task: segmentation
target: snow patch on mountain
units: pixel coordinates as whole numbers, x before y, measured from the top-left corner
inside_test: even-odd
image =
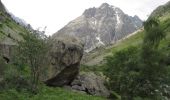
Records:
[[[99,44],[104,45],[105,45],[101,40],[100,36],[96,37],[96,39],[97,39]]]
[[[119,25],[121,23],[119,15],[117,11],[116,12],[117,25]]]

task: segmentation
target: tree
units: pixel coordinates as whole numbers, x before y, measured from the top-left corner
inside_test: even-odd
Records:
[[[106,70],[105,74],[109,79],[109,86],[111,90],[115,91],[119,94],[120,94],[123,100],[133,100],[134,97],[148,98],[152,100],[159,100],[158,97],[162,99],[162,86],[167,77],[167,67],[164,61],[166,57],[159,48],[160,41],[165,37],[165,35],[161,28],[158,20],[156,19],[149,19],[148,21],[144,22],[144,26],[145,32],[143,42],[141,47],[137,47],[140,49],[138,49],[134,47],[130,47],[126,49],[121,50],[115,53],[111,56],[106,58]]]
[[[162,83],[162,80],[165,78],[166,74],[166,67],[163,60],[164,60],[165,57],[162,52],[158,49],[161,40],[165,37],[165,35],[163,31],[160,26],[160,24],[158,20],[153,18],[154,19],[150,19],[146,22],[144,24],[145,33],[143,42],[140,56],[140,65],[141,69],[140,74],[142,79],[140,84],[142,88],[143,86],[143,91],[141,88],[140,92],[141,90],[140,94],[143,96],[150,96],[154,97],[157,95],[155,90],[160,90],[160,87]]]
[[[36,92],[41,72],[41,69],[46,66],[47,59],[46,59],[48,48],[47,41],[47,37],[41,33],[36,31],[32,32],[28,33],[30,34],[21,34],[23,38],[23,39],[24,40],[19,42],[17,50],[18,54],[17,53],[18,58],[18,62],[20,62],[21,67],[28,66],[30,67],[31,71],[31,84],[32,82],[31,90],[34,92]]]
[[[109,87],[113,90],[120,94],[123,100],[132,100],[132,99],[135,95],[137,87],[138,88],[137,84],[139,76],[139,69],[137,65],[138,65],[138,49],[135,47],[129,47],[126,49],[124,49],[117,52],[113,54],[113,55],[106,58],[106,66],[107,66],[105,75],[108,77],[109,77]]]
[[[151,18],[153,19],[149,19],[148,21],[144,22],[144,28],[145,32],[142,46],[144,47],[149,46],[151,47],[149,48],[156,49],[157,49],[161,40],[165,37],[165,35],[162,29],[161,28],[159,20],[155,18]]]

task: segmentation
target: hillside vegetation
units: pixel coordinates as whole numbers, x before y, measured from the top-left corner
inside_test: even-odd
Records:
[[[18,34],[21,33],[28,33],[27,29],[24,27],[15,22],[10,16],[11,15],[6,12],[0,11],[0,20],[1,18],[0,23],[0,41],[2,45],[2,43],[5,44],[13,45],[14,43],[15,42],[22,39],[22,37]]]

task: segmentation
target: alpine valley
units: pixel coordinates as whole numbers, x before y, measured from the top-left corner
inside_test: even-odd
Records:
[[[137,15],[134,16],[130,16],[126,14],[119,8],[107,3],[104,3],[97,7],[90,8],[85,10],[82,15],[69,22],[66,26],[59,30],[51,36],[44,35],[46,31],[34,30],[31,25],[22,19],[9,12],[1,0],[0,1],[0,100],[170,100],[170,1],[165,4],[158,7],[152,12],[146,21],[142,21]],[[31,16],[35,17],[36,17],[36,14]]]

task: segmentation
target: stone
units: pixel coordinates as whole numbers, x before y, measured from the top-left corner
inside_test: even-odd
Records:
[[[45,82],[48,86],[62,86],[70,84],[77,76],[79,72],[80,62],[83,55],[83,49],[84,45],[83,44],[80,40],[75,37],[71,36],[64,35],[56,38],[53,38],[51,42],[51,47],[52,47],[49,54],[50,56],[52,67],[52,71],[49,73],[53,73],[52,74],[49,79]]]
[[[110,94],[108,89],[104,86],[104,82],[105,82],[103,77],[99,76],[98,76],[92,72],[89,72],[81,74],[71,83],[71,86],[73,90],[82,91],[86,92],[88,94],[92,95],[101,96],[108,97]],[[81,86],[80,84],[81,82]]]

